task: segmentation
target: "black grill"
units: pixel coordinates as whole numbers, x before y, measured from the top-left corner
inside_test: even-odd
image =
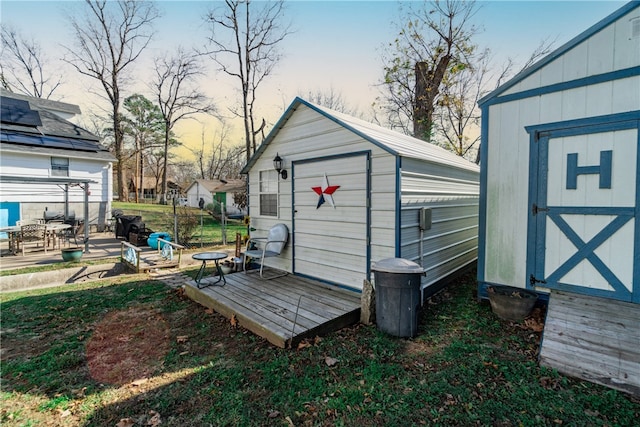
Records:
[[[128,241],[130,232],[137,233],[140,231],[145,229],[145,225],[142,221],[141,216],[129,215],[121,215],[116,218],[117,223],[116,227],[115,236],[116,238],[121,237]]]

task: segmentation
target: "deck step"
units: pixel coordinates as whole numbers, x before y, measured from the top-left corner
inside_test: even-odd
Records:
[[[551,291],[540,356],[540,364],[557,370],[565,374],[640,396],[640,305],[614,300],[555,291]]]

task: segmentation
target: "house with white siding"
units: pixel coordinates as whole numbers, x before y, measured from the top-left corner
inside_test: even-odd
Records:
[[[506,285],[536,291],[548,307],[540,361],[563,372],[640,395],[640,41],[640,2],[632,1],[591,27],[480,100],[482,115],[481,146],[481,184],[478,275],[480,298],[486,298],[488,285]]]
[[[423,298],[455,274],[464,270],[476,261],[479,193],[479,166],[432,144],[296,98],[288,108],[242,171],[248,175],[249,195],[249,212],[253,237],[264,237],[275,223],[284,223],[289,229],[290,239],[282,255],[265,259],[265,263],[269,266],[357,291],[361,291],[365,280],[372,281],[371,264],[386,258],[404,258],[420,264],[427,272],[422,284]],[[282,162],[281,171],[274,169],[275,158]]]
[[[234,195],[237,193],[244,193],[246,190],[246,182],[241,179],[223,179],[213,180],[197,179],[186,189],[186,206],[199,207],[201,198],[205,206],[212,204],[214,205],[214,210],[218,211],[223,205],[227,216],[243,216],[247,214],[247,210],[244,206],[240,206],[236,203]]]
[[[86,223],[94,225],[99,229],[106,227],[111,219],[112,179],[112,164],[115,160],[108,150],[100,144],[99,138],[68,120],[81,111],[76,105],[15,94],[2,89],[0,106],[2,111],[0,133],[0,226],[14,225],[17,220],[44,218],[44,211],[73,215],[78,219],[86,219]]]

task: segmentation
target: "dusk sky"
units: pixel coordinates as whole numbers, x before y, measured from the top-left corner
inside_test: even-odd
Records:
[[[284,57],[272,76],[259,88],[258,99],[270,129],[295,96],[305,96],[308,92],[327,91],[331,88],[366,116],[379,91],[375,86],[382,78],[381,47],[393,40],[398,20],[398,2],[391,1],[288,1],[286,20],[290,21],[294,32],[280,45]],[[475,39],[476,43],[493,51],[497,66],[510,57],[522,63],[543,39],[555,40],[556,49],[624,5],[625,1],[479,1],[481,7],[473,21],[484,29]],[[25,37],[32,37],[46,49],[49,60],[65,71],[66,83],[53,98],[80,105],[84,114],[94,111],[99,100],[87,94],[89,87],[96,87],[94,81],[82,78],[65,64],[57,62],[63,52],[61,45],[72,45],[71,32],[64,14],[84,5],[79,1],[4,1],[0,2],[0,21],[18,28]],[[155,24],[156,38],[132,74],[143,82],[150,72],[150,59],[165,52],[173,52],[178,45],[187,47],[204,45],[208,30],[202,18],[215,2],[176,0],[157,2],[163,16]],[[235,81],[216,73],[210,60],[210,73],[200,81],[200,88],[222,108],[236,102]],[[208,119],[203,125],[190,120],[176,129],[180,140],[192,146],[199,146],[202,130],[211,136],[217,125]],[[125,96],[138,92],[149,95],[144,83],[129,88]],[[235,145],[242,142],[239,135],[231,142]],[[240,136],[240,122],[233,127]]]

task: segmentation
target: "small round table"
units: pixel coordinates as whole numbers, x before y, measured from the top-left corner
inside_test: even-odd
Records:
[[[217,286],[223,286],[226,284],[226,280],[218,262],[228,257],[227,253],[215,252],[205,252],[201,253],[192,254],[192,258],[203,262],[196,276],[195,281],[199,290],[208,286],[216,285],[222,281],[223,283]],[[201,285],[201,281],[203,277],[205,270],[207,261],[214,261],[216,270],[218,274],[218,280]]]

